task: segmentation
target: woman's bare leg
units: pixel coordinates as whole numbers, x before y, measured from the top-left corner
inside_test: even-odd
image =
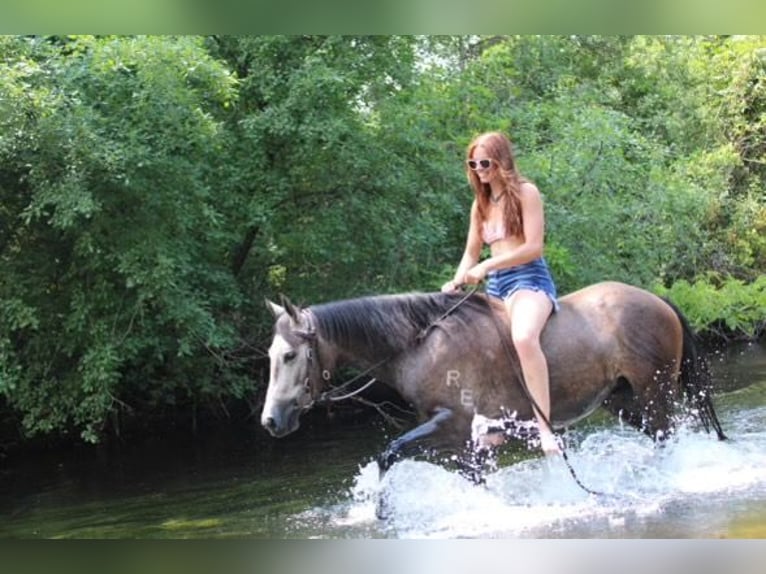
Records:
[[[519,290],[505,302],[511,321],[511,332],[514,345],[519,358],[523,375],[528,389],[532,397],[544,414],[544,418],[534,409],[539,429],[542,449],[545,454],[560,454],[561,450],[552,429],[546,424],[545,419],[550,419],[550,398],[548,366],[540,344],[540,335],[552,310],[553,304],[545,293],[531,290]]]

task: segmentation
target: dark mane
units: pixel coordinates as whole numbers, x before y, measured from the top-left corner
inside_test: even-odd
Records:
[[[309,308],[317,322],[317,328],[321,336],[342,345],[365,346],[382,353],[397,353],[414,345],[417,337],[423,330],[432,327],[436,321],[451,309],[455,307],[440,325],[449,329],[458,329],[476,319],[478,314],[486,314],[488,310],[486,299],[480,295],[472,295],[456,306],[465,294],[421,293],[371,296],[316,305]]]

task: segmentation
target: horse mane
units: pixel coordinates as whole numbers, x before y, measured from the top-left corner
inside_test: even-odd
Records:
[[[369,296],[315,305],[309,308],[316,320],[318,333],[323,337],[344,346],[365,346],[383,354],[394,354],[412,347],[417,341],[419,336],[439,322],[439,326],[450,332],[475,322],[479,315],[488,315],[489,308],[486,298],[476,294],[468,296],[458,293],[407,293],[403,294]]]

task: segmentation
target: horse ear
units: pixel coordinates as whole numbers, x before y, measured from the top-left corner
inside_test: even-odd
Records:
[[[285,308],[273,302],[268,299],[265,299],[266,306],[272,313],[275,318],[278,318],[286,312]]]
[[[284,310],[296,324],[300,322],[300,309],[292,304],[289,300],[285,295],[280,295],[282,306]]]

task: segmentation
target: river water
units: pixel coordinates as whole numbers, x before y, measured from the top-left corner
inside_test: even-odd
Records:
[[[602,495],[589,495],[577,487],[562,462],[551,462],[515,446],[504,453],[498,470],[489,475],[486,486],[476,487],[441,466],[417,460],[397,463],[381,482],[372,459],[390,437],[379,420],[350,427],[318,422],[285,439],[270,439],[252,426],[247,432],[223,433],[198,441],[169,441],[159,438],[122,450],[87,449],[7,461],[0,468],[0,538],[410,538],[766,538],[766,346],[753,343],[713,355],[717,410],[730,441],[722,442],[694,428],[682,428],[666,447],[657,449],[648,438],[606,416],[597,416],[567,434],[568,457],[581,482]],[[380,520],[375,517],[376,502],[382,492],[387,500],[388,519]]]

